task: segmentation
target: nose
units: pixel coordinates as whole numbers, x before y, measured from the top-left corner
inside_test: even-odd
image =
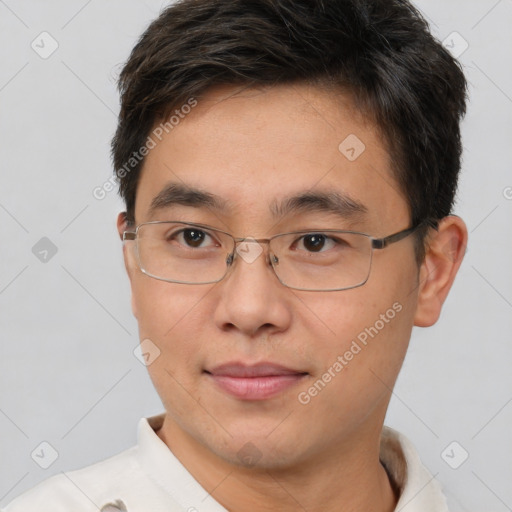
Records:
[[[219,300],[216,306],[214,318],[218,327],[223,330],[238,330],[249,336],[256,336],[264,332],[268,333],[286,330],[290,324],[292,316],[291,309],[290,291],[280,283],[272,267],[268,250],[268,245],[249,238],[237,244],[233,256],[228,273],[220,284],[219,291]]]

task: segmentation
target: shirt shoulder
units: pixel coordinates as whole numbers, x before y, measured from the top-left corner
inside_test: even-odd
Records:
[[[45,480],[16,498],[4,508],[0,512],[70,512],[97,512],[101,510],[117,510],[113,508],[106,508],[107,504],[111,503],[115,504],[125,491],[128,485],[133,490],[134,485],[141,484],[144,479],[135,456],[137,445],[118,454],[99,462],[83,468],[67,472],[62,472]],[[119,510],[124,510],[121,505]]]

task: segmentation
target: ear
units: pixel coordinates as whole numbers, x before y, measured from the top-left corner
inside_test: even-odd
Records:
[[[134,298],[133,277],[133,273],[137,266],[134,256],[133,248],[132,246],[134,242],[123,242],[123,258],[126,270],[130,281],[132,293],[131,298],[132,312],[137,319],[137,312]],[[121,240],[123,240],[123,233],[129,229],[130,225],[127,219],[126,212],[122,212],[118,214],[117,221],[117,230]]]
[[[453,283],[463,259],[466,250],[468,235],[466,226],[463,220],[456,216],[447,216],[439,222],[438,230],[432,230],[426,250],[425,258],[421,265],[419,274],[418,297],[417,306],[414,319],[414,325],[421,327],[427,327],[433,325],[439,318],[443,304]]]

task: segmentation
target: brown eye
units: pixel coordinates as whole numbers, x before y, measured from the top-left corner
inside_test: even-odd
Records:
[[[312,232],[303,235],[294,242],[293,250],[302,252],[306,254],[317,254],[329,252],[340,249],[349,247],[349,244],[342,238],[330,236],[324,233],[316,233]]]
[[[309,234],[303,237],[303,244],[306,250],[313,252],[317,252],[323,249],[325,245],[326,240],[326,236],[321,234]]]
[[[196,229],[186,229],[182,231],[183,235],[183,238],[186,244],[192,247],[199,247],[206,238],[206,232]]]
[[[189,227],[172,232],[164,236],[166,242],[185,249],[189,248],[202,248],[207,249],[219,245],[213,237],[212,235],[205,231],[194,227]]]

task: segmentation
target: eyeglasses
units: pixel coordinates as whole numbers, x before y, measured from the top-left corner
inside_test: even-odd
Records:
[[[328,229],[320,230],[297,231],[275,235],[268,239],[236,238],[224,231],[199,224],[174,221],[152,221],[137,225],[135,231],[124,231],[122,241],[135,240],[137,260],[140,270],[150,277],[167,282],[187,284],[207,284],[219,282],[225,277],[237,256],[251,264],[263,251],[261,244],[268,244],[269,261],[279,281],[288,288],[307,291],[339,291],[363,286],[369,278],[374,249],[382,249],[407,237],[417,229],[421,223],[383,238],[374,238],[368,234],[352,231]]]

